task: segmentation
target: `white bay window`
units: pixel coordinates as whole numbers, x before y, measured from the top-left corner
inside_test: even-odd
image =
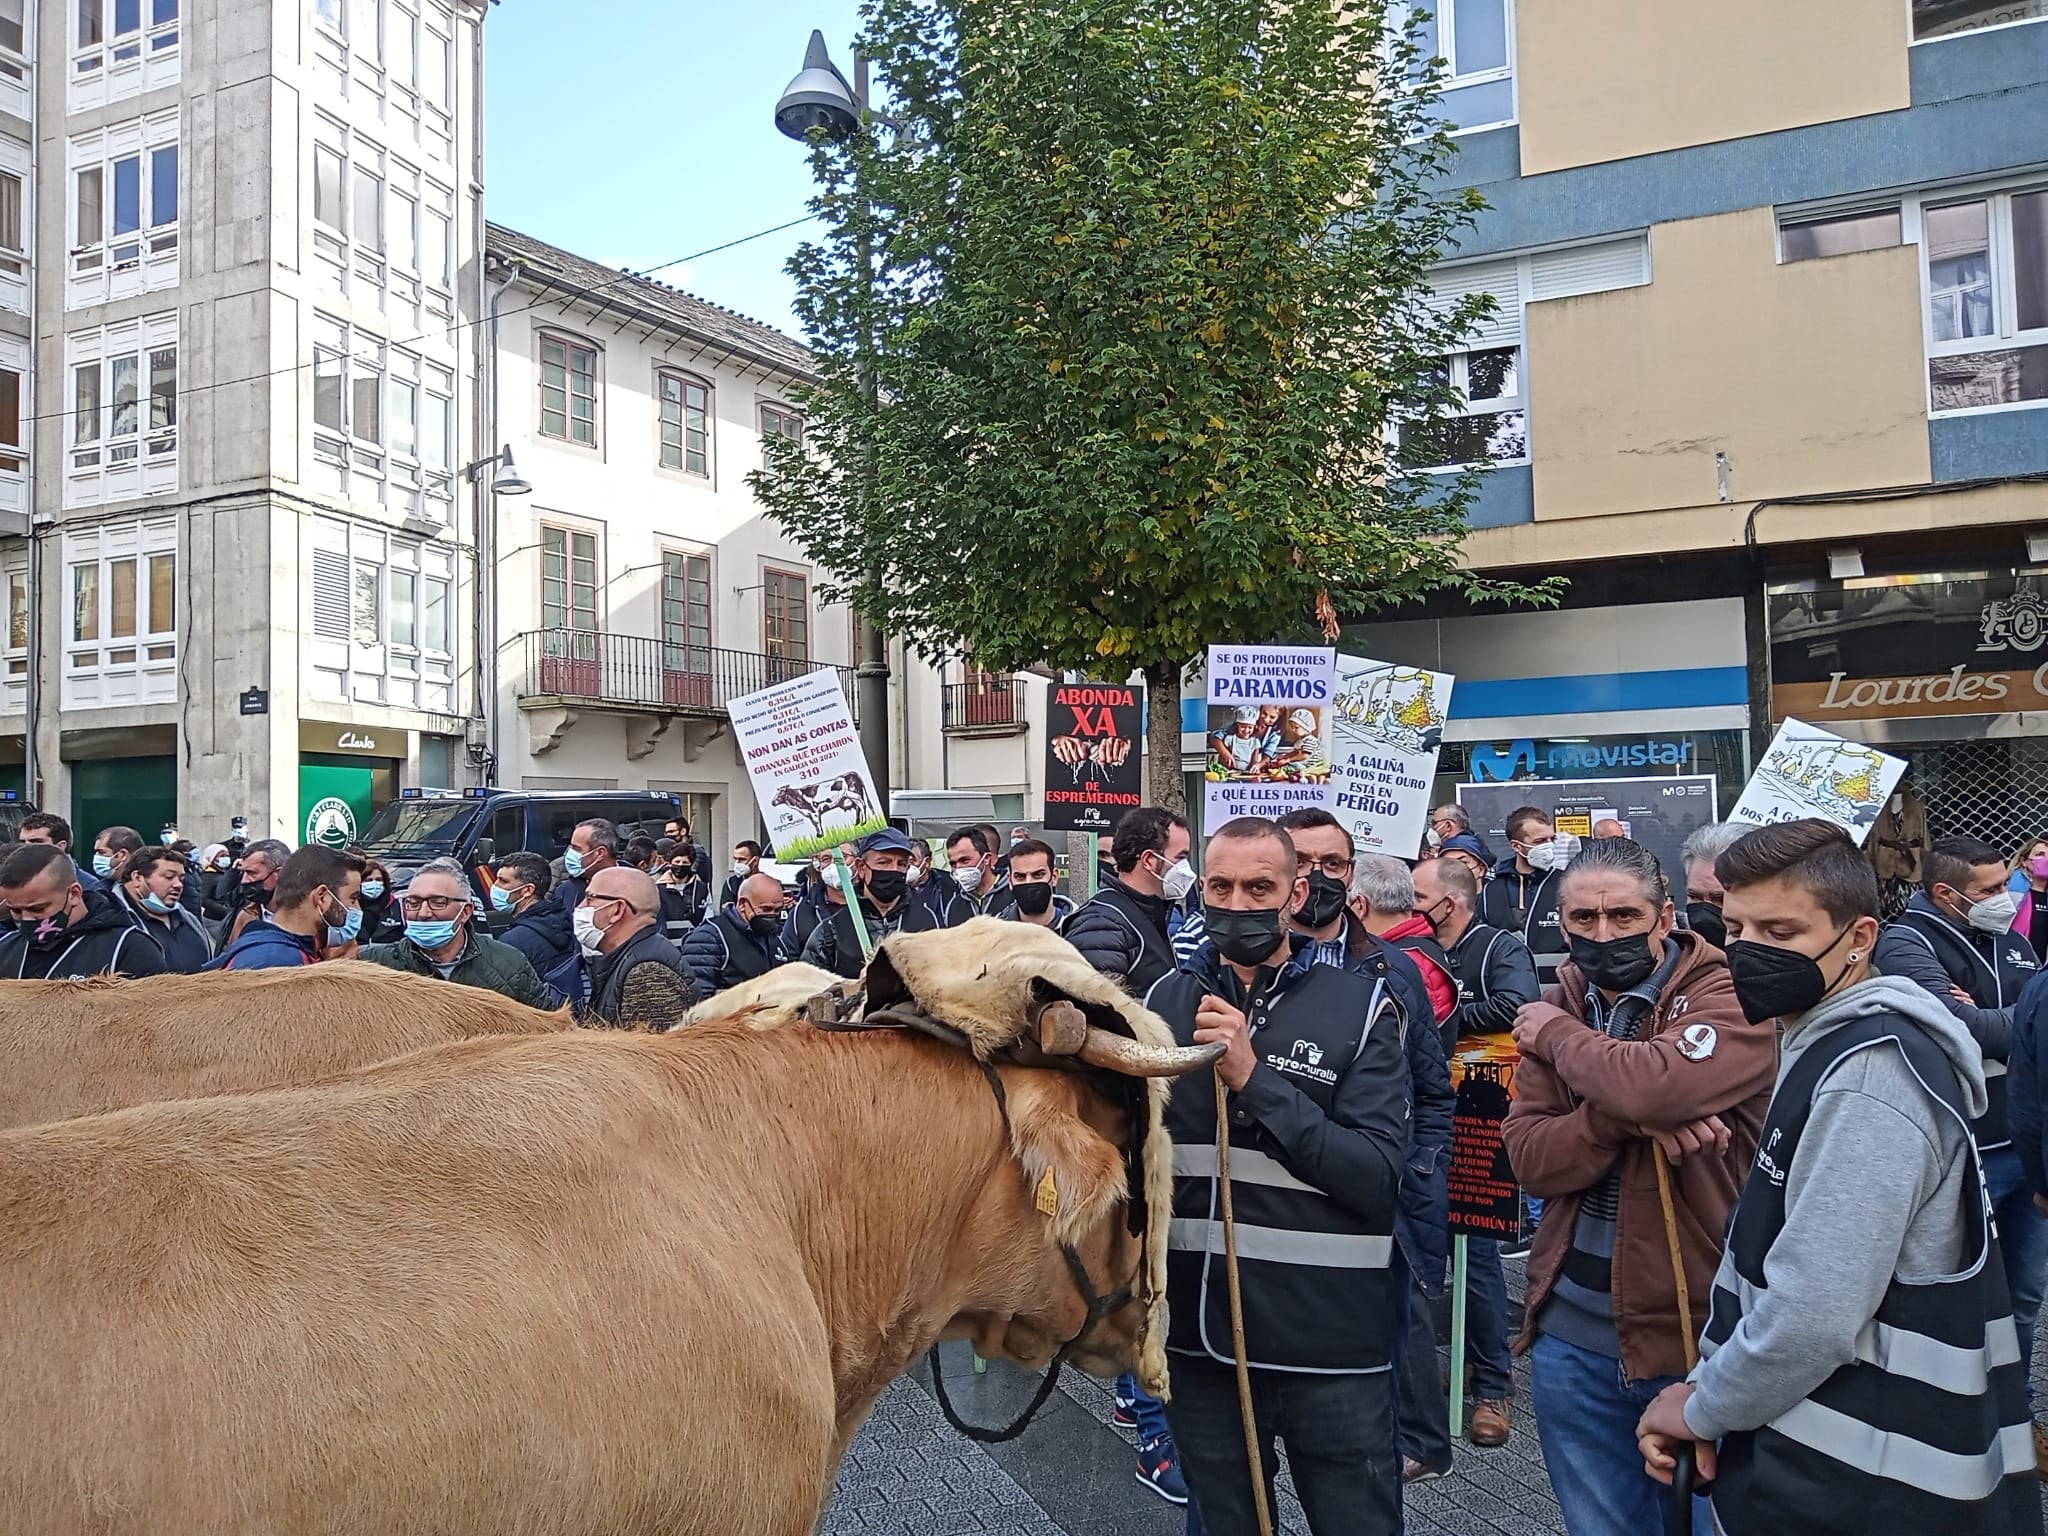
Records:
[[[176,83],[180,76],[181,0],[70,0],[71,54],[67,99],[68,111],[77,112],[107,105]]]
[[[453,519],[453,441],[454,375],[452,369],[333,317],[315,313],[313,325],[313,453],[316,484],[339,495],[447,524]]]
[[[446,713],[454,710],[455,679],[452,551],[445,546],[330,517],[316,516],[309,523],[311,591],[310,692],[329,702],[363,702]]]
[[[178,560],[174,517],[103,524],[65,533],[62,541],[64,626],[62,704],[67,709],[175,702],[177,696]]]
[[[66,335],[68,398],[65,420],[67,455],[64,501],[68,507],[175,490],[178,482],[178,317],[175,311]]]
[[[68,148],[71,196],[66,308],[77,308],[176,285],[179,279],[179,114],[175,109],[72,138]]]

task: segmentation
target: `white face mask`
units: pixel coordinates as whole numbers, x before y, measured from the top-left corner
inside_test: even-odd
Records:
[[[752,873],[753,868],[750,862],[743,860],[734,860],[731,867],[732,874],[744,878]]]
[[[982,882],[983,871],[979,865],[972,865],[955,869],[951,872],[964,893],[971,896],[978,890]]]
[[[1433,848],[1440,848],[1445,838],[1433,825],[1426,829],[1425,838],[1427,845]]]
[[[1162,877],[1162,883],[1165,896],[1171,902],[1178,902],[1186,897],[1197,883],[1197,876],[1187,858],[1183,857],[1167,867]]]
[[[2017,916],[2018,902],[2016,894],[2009,890],[2002,890],[1992,896],[1978,901],[1968,910],[1967,921],[1971,927],[1991,934],[2002,935],[2009,932]]]
[[[1566,867],[1579,850],[1580,841],[1575,835],[1558,833],[1550,840],[1535,845],[1526,852],[1525,857],[1532,868],[1542,872]]]
[[[578,944],[586,955],[594,956],[600,953],[600,947],[604,932],[595,919],[594,910],[588,907],[580,906],[572,910],[572,927]]]

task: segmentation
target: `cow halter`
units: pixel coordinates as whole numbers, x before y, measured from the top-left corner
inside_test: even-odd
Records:
[[[1019,1436],[1051,1397],[1063,1368],[1102,1320],[1129,1303],[1136,1294],[1136,1281],[1146,1265],[1142,1243],[1132,1278],[1106,1295],[1098,1293],[1079,1253],[1071,1243],[1061,1243],[1060,1249],[1070,1276],[1087,1310],[1081,1328],[1060,1346],[1028,1403],[1014,1420],[1002,1428],[977,1426],[964,1420],[954,1408],[944,1384],[940,1350],[935,1344],[929,1355],[936,1401],[948,1425],[977,1443],[1004,1443]],[[859,1021],[810,1015],[813,1025],[831,1032],[894,1028],[913,1030],[965,1050],[991,1088],[1000,1115],[1006,1147],[1012,1144],[1012,1127],[1006,1091],[994,1064],[973,1053],[967,1035],[913,1008],[891,1008]],[[1140,1155],[1145,1127],[1134,1123],[1125,1152],[1127,1166]]]

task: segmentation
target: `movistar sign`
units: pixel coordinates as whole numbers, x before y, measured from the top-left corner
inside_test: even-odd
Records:
[[[1597,741],[1540,740],[1524,738],[1506,743],[1474,743],[1470,755],[1471,778],[1477,782],[1506,782],[1519,778],[1577,778],[1619,774],[1647,768],[1685,768],[1693,762],[1694,744],[1685,738],[1650,738]]]

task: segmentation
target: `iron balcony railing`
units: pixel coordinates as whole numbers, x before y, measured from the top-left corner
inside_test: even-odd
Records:
[[[729,701],[769,685],[830,667],[837,675],[851,707],[854,698],[853,669],[784,655],[662,642],[652,638],[585,630],[528,631],[519,636],[525,664],[521,698],[558,698],[627,708],[715,717],[724,716]]]
[[[992,674],[983,678],[943,686],[942,725],[947,731],[970,731],[982,729],[1020,728],[1027,724],[1022,685],[1010,674]]]

